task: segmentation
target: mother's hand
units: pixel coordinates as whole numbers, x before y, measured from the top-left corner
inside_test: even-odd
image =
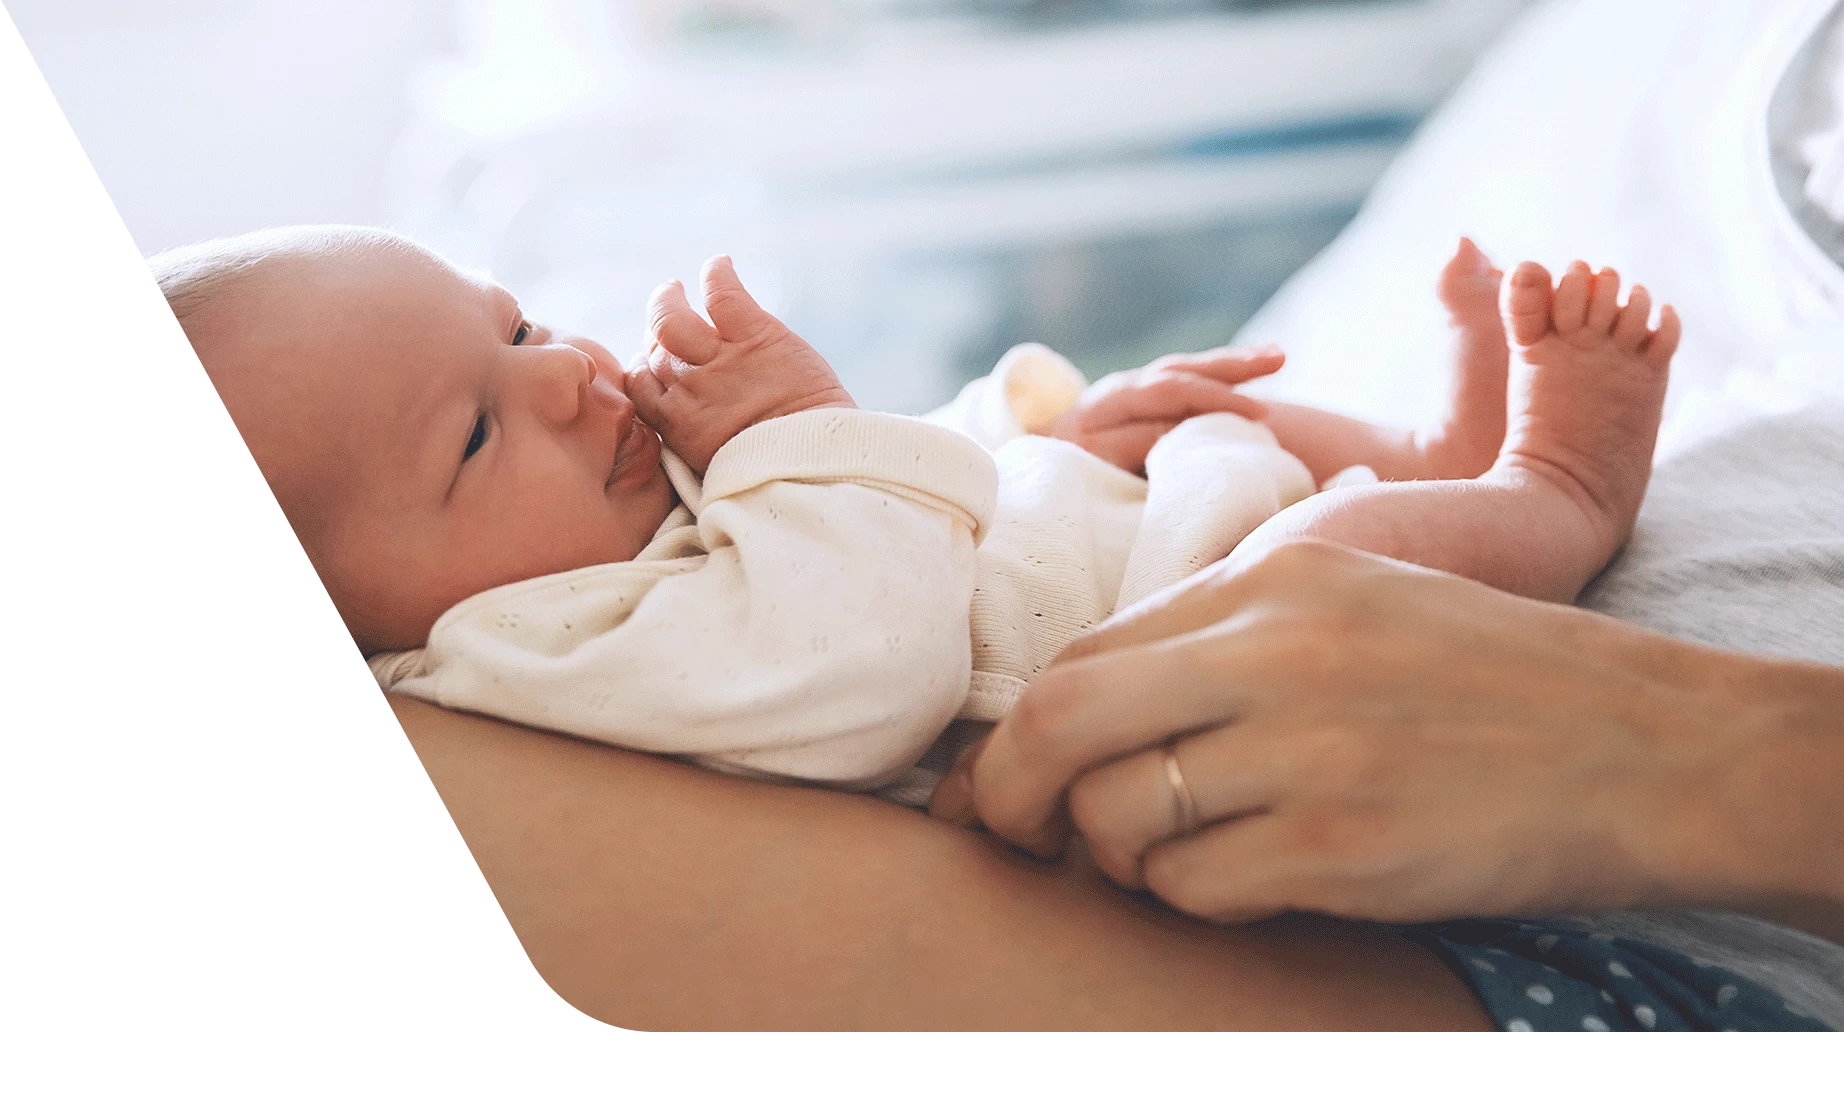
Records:
[[[1464,580],[1321,543],[1288,544],[1242,569],[1226,563],[1134,608],[1071,647],[1031,688],[978,754],[945,780],[933,810],[944,817],[981,821],[997,834],[1041,856],[1060,852],[1072,822],[1102,870],[1122,885],[1147,888],[1178,908],[1217,921],[1244,921],[1298,909],[1392,922],[1740,897],[1724,885],[1790,846],[1833,837],[1823,830],[1764,843],[1757,807],[1773,811],[1785,783],[1749,774],[1740,750],[1763,744],[1732,727],[1761,694],[1745,687],[1748,661],[1646,633],[1588,612],[1516,598]],[[1188,833],[1165,753],[1173,753],[1201,828]]]

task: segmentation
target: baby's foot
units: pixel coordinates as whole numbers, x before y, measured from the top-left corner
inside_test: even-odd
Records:
[[[1633,287],[1624,308],[1619,303],[1619,276],[1609,268],[1594,274],[1584,262],[1573,263],[1552,290],[1551,275],[1537,263],[1524,262],[1504,286],[1503,309],[1507,329],[1519,352],[1510,426],[1496,469],[1538,474],[1562,487],[1582,506],[1608,560],[1630,535],[1649,477],[1670,362],[1681,334],[1680,322],[1670,306],[1662,307],[1658,329],[1648,328],[1652,300],[1642,285]]]
[[[1506,398],[1509,351],[1498,303],[1502,274],[1470,239],[1462,238],[1454,257],[1444,266],[1436,290],[1449,315],[1455,338],[1455,363],[1447,412],[1437,424],[1418,436],[1428,471],[1422,478],[1475,478],[1490,468],[1500,453],[1506,431]]]

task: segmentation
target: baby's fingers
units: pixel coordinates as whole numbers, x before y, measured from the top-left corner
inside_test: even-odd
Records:
[[[1148,370],[1097,398],[1082,423],[1089,429],[1151,421],[1175,422],[1193,416],[1215,412],[1231,412],[1256,420],[1266,415],[1266,407],[1258,401],[1240,394],[1230,385],[1206,376],[1174,370]]]
[[[721,342],[719,335],[689,304],[682,285],[676,280],[657,287],[650,298],[648,306],[648,331],[668,353],[694,366],[708,362],[718,354]]]
[[[651,367],[643,364],[627,373],[625,379],[625,391],[641,421],[657,429],[665,424],[661,404],[667,388]]]
[[[708,260],[703,268],[702,279],[706,309],[722,338],[734,342],[745,342],[758,334],[764,327],[777,324],[777,319],[762,309],[742,284],[729,257],[721,255]]]
[[[1198,353],[1167,355],[1154,362],[1149,369],[1178,371],[1199,374],[1227,384],[1238,384],[1274,374],[1285,363],[1285,354],[1277,345],[1267,345],[1257,348],[1221,347]]]

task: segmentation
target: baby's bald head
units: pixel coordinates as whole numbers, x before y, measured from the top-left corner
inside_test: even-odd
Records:
[[[277,229],[168,252],[150,261],[163,292],[350,631],[366,652],[419,645],[443,610],[482,590],[539,575],[634,557],[664,518],[674,496],[658,464],[657,436],[634,420],[619,364],[600,346],[530,325],[505,289],[459,271],[411,241],[379,228],[309,227]]]
[[[149,261],[159,286],[295,530],[314,557],[336,500],[327,496],[346,472],[338,463],[342,454],[337,422],[315,420],[347,390],[328,373],[342,363],[336,350],[337,316],[354,315],[348,325],[356,331],[366,310],[366,290],[354,279],[383,262],[411,269],[443,266],[413,242],[382,229],[341,226],[285,227],[199,244],[160,254]]]

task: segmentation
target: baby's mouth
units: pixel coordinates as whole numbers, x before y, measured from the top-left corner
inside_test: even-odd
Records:
[[[637,454],[643,454],[649,438],[657,439],[651,428],[640,421],[637,415],[630,411],[629,418],[618,439],[609,473],[604,485],[605,491],[611,488],[631,470]]]

